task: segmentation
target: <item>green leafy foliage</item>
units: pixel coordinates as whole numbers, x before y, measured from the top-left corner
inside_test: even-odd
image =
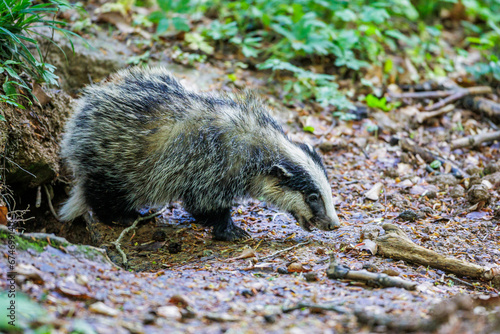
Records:
[[[366,100],[365,100],[368,107],[382,109],[380,110],[387,111],[392,110],[390,109],[392,108],[387,105],[386,97],[378,98],[371,94],[367,95]]]
[[[188,41],[189,48],[210,55],[216,50],[224,51],[236,49],[238,54],[251,59],[258,69],[271,71],[280,75],[284,73],[291,74],[293,79],[284,84],[284,92],[287,99],[313,99],[325,106],[332,106],[342,111],[353,107],[339,90],[333,75],[345,77],[362,77],[365,70],[373,66],[382,68],[385,80],[390,77],[394,80],[405,70],[412,81],[417,81],[443,76],[456,70],[454,60],[443,45],[443,30],[441,12],[459,4],[457,0],[381,0],[377,1],[359,0],[352,1],[300,0],[207,0],[198,2],[194,0],[157,0],[161,10],[152,15],[158,25],[158,32],[164,31],[171,26],[173,17],[181,18],[200,10],[209,13],[210,23],[195,28],[204,40]],[[500,75],[498,59],[495,55],[500,53],[500,0],[463,0],[463,4],[467,17],[462,23],[466,32],[465,49],[474,48],[480,50],[484,60],[467,69],[477,78],[493,78],[497,80]],[[376,108],[387,111],[395,106],[376,100],[372,96],[370,103],[377,104]],[[405,67],[393,60],[392,55],[405,58]],[[310,68],[321,64],[320,71]],[[366,85],[366,79],[364,85],[376,91],[377,87]],[[210,44],[215,47],[211,49],[202,43]]]
[[[55,67],[43,61],[44,57],[37,41],[34,37],[38,35],[44,38],[51,39],[36,31],[32,28],[44,26],[59,31],[68,37],[78,35],[60,27],[66,24],[53,19],[59,10],[70,8],[65,1],[53,0],[46,3],[36,3],[30,0],[1,0],[0,5],[0,75],[5,78],[2,87],[4,94],[0,94],[0,101],[22,108],[18,101],[18,97],[23,95],[17,91],[19,87],[24,91],[30,93],[30,89],[24,78],[19,74],[24,72],[33,80],[39,83],[58,84],[58,78],[54,73]]]
[[[157,25],[156,34],[160,35],[166,32],[169,28],[173,27],[174,30],[181,31],[190,31],[190,27],[187,15],[196,12],[199,0],[157,0],[159,9],[149,15],[149,20]]]

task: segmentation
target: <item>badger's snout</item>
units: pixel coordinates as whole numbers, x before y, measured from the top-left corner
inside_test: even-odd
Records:
[[[306,218],[296,213],[292,213],[292,214],[303,229],[311,233],[313,227],[321,230],[328,231],[334,230],[340,227],[341,223],[336,215],[333,217],[329,217],[325,215],[319,215],[315,216],[310,219],[306,219]]]
[[[314,217],[309,221],[310,225],[314,226],[320,230],[329,231],[339,228],[341,224],[337,216],[331,217],[325,216],[327,215],[318,216]]]

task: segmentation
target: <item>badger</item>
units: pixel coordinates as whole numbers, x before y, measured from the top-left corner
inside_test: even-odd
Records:
[[[69,198],[60,211],[62,221],[70,221],[88,212],[104,223],[133,221],[142,207],[162,207],[172,201],[181,200],[185,209],[200,223],[213,229],[212,235],[215,240],[231,241],[251,237],[245,230],[235,225],[231,217],[231,209],[236,199],[248,197],[262,199],[280,209],[292,214],[302,228],[310,232],[313,227],[326,231],[338,228],[340,224],[333,204],[332,193],[322,159],[310,145],[291,141],[263,104],[254,94],[245,91],[235,95],[196,92],[185,88],[163,67],[149,68],[138,67],[117,72],[107,82],[92,85],[86,88],[66,126],[61,145],[61,155],[74,175],[74,184]]]

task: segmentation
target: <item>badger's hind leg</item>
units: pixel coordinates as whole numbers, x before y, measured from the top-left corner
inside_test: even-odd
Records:
[[[190,208],[186,209],[191,213],[198,223],[207,226],[213,226],[212,236],[214,240],[227,241],[234,241],[243,239],[247,239],[251,237],[245,230],[235,225],[231,217],[230,208],[213,211],[202,212],[194,210],[190,210]]]
[[[108,225],[117,225],[130,226],[139,217],[139,213],[131,207],[127,200],[127,193],[120,187],[118,182],[108,182],[99,174],[94,174],[85,185],[85,192],[86,200],[91,208],[94,215],[96,216],[97,220]]]

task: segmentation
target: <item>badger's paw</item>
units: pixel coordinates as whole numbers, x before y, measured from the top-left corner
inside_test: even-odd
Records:
[[[243,229],[231,223],[223,228],[218,228],[214,227],[213,234],[213,239],[220,241],[232,241],[243,240],[251,238],[251,235]]]

